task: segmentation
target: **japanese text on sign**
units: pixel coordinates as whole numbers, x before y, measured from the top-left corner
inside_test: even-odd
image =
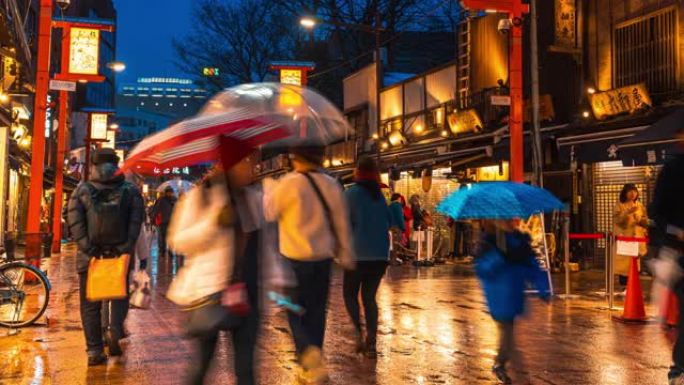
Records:
[[[591,95],[591,104],[594,115],[597,119],[601,119],[625,113],[632,113],[651,106],[652,103],[645,84],[637,84]]]
[[[555,0],[555,45],[561,47],[572,48],[576,48],[576,5],[575,0]]]
[[[100,31],[96,29],[82,28],[77,28],[73,27],[70,31],[69,66],[68,73],[75,74],[98,75],[99,47],[99,43]]]
[[[302,85],[302,70],[298,69],[280,69],[280,82],[286,84],[298,85]]]
[[[107,136],[108,126],[107,122],[108,118],[107,114],[101,113],[92,113],[91,116],[90,139],[93,140],[100,140],[104,141],[108,139]]]
[[[456,134],[470,132],[475,132],[480,131],[483,125],[479,116],[474,108],[468,110],[460,111],[450,114],[448,118],[448,122],[452,133]]]

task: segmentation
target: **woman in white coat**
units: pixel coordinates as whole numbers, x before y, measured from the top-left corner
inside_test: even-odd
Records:
[[[189,310],[190,315],[189,332],[196,339],[198,352],[198,364],[192,366],[188,384],[203,384],[212,360],[220,331],[231,331],[234,352],[234,366],[238,385],[251,385],[256,383],[254,356],[259,320],[258,269],[259,239],[261,235],[261,196],[249,186],[253,181],[253,157],[248,157],[232,167],[227,172],[215,171],[199,185],[185,194],[176,207],[170,224],[168,241],[171,249],[186,256],[185,264],[172,284],[167,295],[170,300]],[[231,322],[219,322],[218,317],[198,315],[210,308],[218,310],[221,315],[226,314]],[[197,331],[196,322],[202,323],[201,331]],[[239,312],[232,306],[238,303]]]

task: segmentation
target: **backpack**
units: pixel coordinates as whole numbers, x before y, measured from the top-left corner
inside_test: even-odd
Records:
[[[88,237],[92,245],[102,247],[111,247],[125,244],[128,240],[128,228],[129,220],[128,209],[130,205],[130,195],[125,184],[112,188],[107,188],[99,190],[89,183],[85,183],[90,193],[90,198],[91,204],[86,211]]]

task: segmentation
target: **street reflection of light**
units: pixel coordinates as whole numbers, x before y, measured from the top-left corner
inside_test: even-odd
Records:
[[[40,356],[36,356],[34,360],[34,369],[33,378],[31,382],[29,383],[32,385],[38,385],[43,383],[45,371],[44,370],[44,365],[43,358]]]

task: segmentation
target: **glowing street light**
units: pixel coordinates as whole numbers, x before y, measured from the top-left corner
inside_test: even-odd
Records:
[[[300,20],[300,25],[305,28],[309,29],[313,29],[316,25],[316,20],[310,17],[302,17]]]
[[[109,129],[112,130],[118,130],[120,126],[119,125],[118,123],[113,123],[109,125]]]
[[[113,71],[118,73],[124,71],[126,68],[126,64],[120,61],[112,61],[114,62],[107,63],[107,67]]]

